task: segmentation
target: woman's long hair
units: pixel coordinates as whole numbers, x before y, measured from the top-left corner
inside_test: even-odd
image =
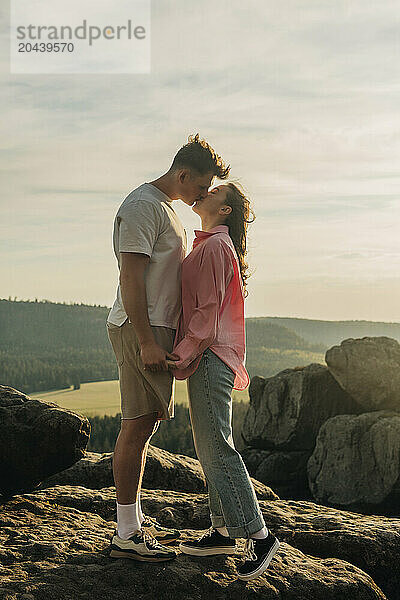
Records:
[[[248,269],[248,265],[246,261],[247,249],[247,234],[248,224],[253,222],[255,218],[255,214],[250,206],[250,202],[242,190],[235,183],[226,183],[228,189],[224,203],[232,208],[232,212],[226,217],[225,223],[229,228],[229,234],[232,240],[238,257],[242,282],[245,295],[247,297],[246,282],[249,276]]]

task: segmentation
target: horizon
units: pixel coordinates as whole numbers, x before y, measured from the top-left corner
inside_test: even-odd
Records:
[[[365,319],[344,319],[338,320],[322,319],[303,317],[299,317],[276,315],[261,315],[259,316],[246,316],[245,319],[263,319],[267,318],[290,319],[295,319],[309,321],[316,321],[338,323],[348,322],[386,324],[400,324],[400,322],[394,321],[376,321]],[[110,306],[98,304],[93,304],[76,301],[54,301],[47,299],[38,299],[40,298],[31,299],[13,298],[10,297],[6,298],[0,298],[0,301],[28,303],[35,303],[39,304],[48,303],[64,306],[83,306],[95,308],[103,308],[110,310]]]
[[[258,217],[249,230],[249,261],[251,273],[246,311],[248,317],[285,314],[310,320],[400,322],[400,251],[398,241],[400,225],[399,113],[397,4],[390,0],[372,7],[361,1],[311,4],[306,10],[299,0],[277,7],[251,0],[249,5],[233,0],[216,3],[208,0],[188,11],[184,0],[176,0],[172,8],[156,3],[152,8],[151,46],[151,74],[32,75],[10,74],[8,36],[1,36],[0,62],[2,127],[1,146],[3,160],[0,203],[1,293],[19,297],[46,297],[56,302],[71,297],[90,304],[113,305],[119,275],[112,247],[113,219],[121,202],[132,189],[163,174],[189,134],[199,132],[231,166],[232,178],[244,184]],[[199,218],[179,200],[172,203],[188,231],[189,247]],[[9,6],[0,15],[2,32],[8,29]]]

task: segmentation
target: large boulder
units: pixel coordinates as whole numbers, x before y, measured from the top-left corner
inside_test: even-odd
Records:
[[[285,498],[308,499],[312,498],[308,484],[307,463],[312,451],[261,450],[249,447],[245,447],[241,452],[242,456],[251,475],[260,482],[270,485],[280,498]]]
[[[315,499],[321,502],[337,505],[382,505],[388,510],[393,510],[395,514],[400,514],[400,414],[388,411],[378,411],[359,415],[340,415],[327,420],[320,429],[315,449],[308,462],[309,485]]]
[[[182,455],[174,454],[154,446],[149,445],[143,481],[143,487],[150,489],[158,489],[173,490],[185,492],[206,492],[204,475],[199,461],[193,458]],[[79,485],[89,488],[98,489],[114,485],[112,466],[112,453],[101,453],[87,452],[84,458],[70,468],[51,477],[42,483],[41,488],[50,487],[56,485]],[[269,499],[278,499],[278,497],[270,488],[258,481],[252,480],[258,498]]]
[[[326,352],[325,360],[331,373],[339,383],[363,408],[363,412],[382,410],[394,410],[400,412],[400,345],[397,340],[383,336],[381,337],[364,337],[360,339],[346,339],[338,346],[334,346]]]
[[[49,402],[44,402],[34,399],[10,387],[0,386],[0,493],[7,496],[34,488],[39,482],[51,475],[69,467],[82,458],[89,438],[90,424],[86,418]]]
[[[270,378],[253,377],[249,388],[250,404],[243,424],[242,435],[247,445],[258,449],[313,450],[319,429],[323,422],[337,414],[360,412],[360,408],[348,393],[344,391],[324,365],[313,363],[307,366],[287,369]]]
[[[218,599],[243,600],[261,598],[268,600],[287,600],[311,598],[315,600],[388,600],[399,600],[400,521],[395,519],[371,518],[326,508],[305,502],[260,501],[268,527],[280,538],[281,546],[263,575],[247,585],[237,580],[236,569],[242,560],[243,541],[239,539],[239,553],[234,556],[220,556],[198,559],[181,554],[172,562],[157,564],[135,563],[129,560],[109,558],[109,541],[116,524],[96,512],[98,505],[94,502],[89,507],[89,498],[82,506],[82,495],[100,498],[112,507],[115,490],[85,490],[78,488],[57,486],[42,491],[15,497],[12,501],[0,507],[0,554],[3,565],[0,598],[8,599],[41,600],[45,598],[102,600],[109,598],[124,600],[129,597],[165,600],[194,598],[201,600]],[[210,522],[200,521],[191,507],[193,503],[202,503],[206,515],[207,505],[206,496],[154,490],[142,493],[145,512],[156,514],[165,525],[169,524],[168,515],[179,505],[183,521],[182,539],[187,539],[199,534],[193,527],[205,528]]]

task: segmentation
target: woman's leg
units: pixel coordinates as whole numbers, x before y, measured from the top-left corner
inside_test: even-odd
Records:
[[[208,495],[208,499],[210,512],[211,523],[214,528],[221,528],[225,526],[225,521],[221,504],[219,496],[217,491],[215,487],[207,480]]]
[[[224,527],[225,525],[222,509],[218,493],[216,489],[213,485],[207,478],[205,473],[208,493],[208,500],[209,508],[210,512],[211,522],[214,528],[219,527]],[[191,403],[189,401],[189,410],[191,422],[192,424],[194,419],[192,413]],[[199,452],[197,448],[196,441],[196,437],[193,430],[194,444],[197,456],[199,456]],[[189,395],[189,379],[188,381],[188,397]]]
[[[214,527],[220,527],[218,499],[222,510],[223,520],[230,536],[247,538],[264,527],[265,525],[248,472],[240,455],[234,446],[232,432],[232,408],[231,393],[233,388],[234,372],[210,350],[206,350],[197,370],[188,380],[188,390],[190,411],[195,447],[209,486],[211,511],[215,516]]]

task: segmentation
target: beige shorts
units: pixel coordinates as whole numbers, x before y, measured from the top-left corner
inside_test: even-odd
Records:
[[[140,346],[133,325],[127,319],[121,327],[107,322],[106,326],[109,339],[113,348],[118,366],[119,373],[122,419],[132,419],[157,411],[159,420],[168,420],[174,417],[174,396],[175,380],[170,371],[152,372],[144,369],[140,354]],[[152,326],[152,330],[157,343],[168,352],[172,352],[176,330],[170,328]]]

